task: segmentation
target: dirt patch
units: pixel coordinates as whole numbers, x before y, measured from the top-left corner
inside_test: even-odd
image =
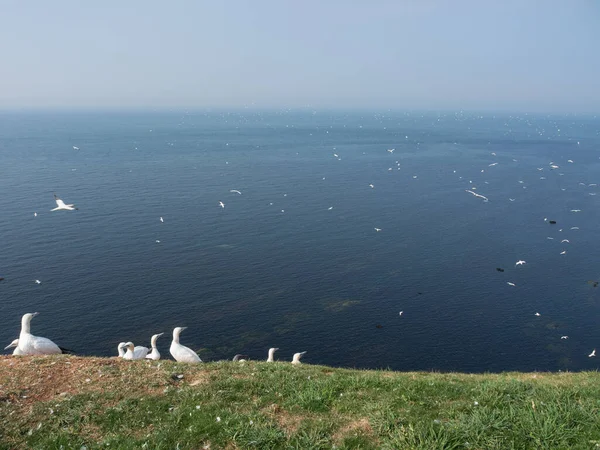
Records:
[[[360,418],[352,421],[340,428],[333,434],[332,439],[337,443],[341,443],[345,438],[350,436],[365,435],[372,435],[373,431],[367,418]]]
[[[292,415],[276,404],[272,404],[263,409],[263,413],[276,422],[281,429],[283,429],[288,436],[293,434],[297,431],[301,424],[304,419],[304,417]]]

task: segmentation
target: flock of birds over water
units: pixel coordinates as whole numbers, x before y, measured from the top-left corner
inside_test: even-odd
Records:
[[[39,355],[48,355],[74,352],[59,346],[49,339],[31,334],[31,319],[39,314],[35,312],[22,315],[21,328],[18,339],[13,340],[4,350],[14,349],[12,354],[18,356]],[[120,342],[117,348],[118,356],[126,360],[160,360],[161,355],[157,347],[157,341],[164,333],[152,335],[150,347],[140,346],[135,346],[133,342]],[[203,362],[196,352],[180,343],[180,334],[187,327],[176,327],[173,331],[169,352],[176,361],[186,363],[198,363]],[[471,180],[462,176],[456,170],[452,171],[464,185],[464,192],[474,199],[487,203],[491,200],[483,192],[485,188],[481,189]],[[56,206],[49,211],[54,212],[68,212],[77,211],[78,207],[72,203],[68,203],[54,194]],[[546,180],[545,174],[551,171],[561,176],[560,166],[563,162],[550,161],[547,167],[535,167],[540,174],[540,180]],[[560,240],[561,248],[560,255],[566,255],[570,240],[565,238]],[[293,355],[292,364],[300,364],[301,357],[307,352],[298,352]],[[274,354],[279,348],[269,348],[267,362],[275,361]],[[481,173],[491,169],[500,163],[492,159],[487,166],[481,169]],[[250,358],[246,355],[238,354],[233,357],[233,361],[245,361]],[[337,160],[342,161],[339,151],[334,147],[331,156]],[[514,264],[515,268],[525,266],[527,261],[519,258]],[[551,226],[558,228],[556,221],[546,217],[542,219]],[[389,167],[388,171],[401,169],[401,161],[395,160],[396,167]],[[224,209],[227,205],[221,200],[215,202],[215,207]],[[590,349],[588,357],[592,358],[596,356],[596,349]],[[242,195],[241,191],[237,189],[229,189],[230,193]],[[391,148],[386,150],[389,155],[393,157],[395,149]],[[597,187],[595,183],[578,183],[590,187]],[[381,228],[373,227],[376,234],[385,231]],[[589,281],[593,287],[598,287],[599,281]],[[507,280],[506,284],[511,287],[516,287],[515,283]],[[569,340],[569,335],[561,335],[560,340]],[[570,209],[570,213],[579,213],[582,209]],[[574,164],[573,159],[566,159],[565,164]],[[364,188],[375,189],[375,185],[371,183]],[[505,268],[497,267],[497,272],[504,272]],[[523,181],[519,180],[524,190],[527,188]],[[541,312],[534,312],[534,316],[541,317]],[[579,230],[578,226],[572,226],[570,230]],[[494,151],[490,155],[493,159],[497,156]],[[41,284],[41,280],[35,279],[34,283]],[[508,198],[509,202],[514,202],[516,198]],[[73,150],[79,151],[79,147],[73,146]],[[596,195],[596,192],[588,192],[589,195]],[[164,223],[162,215],[158,220]],[[556,238],[548,236],[548,241]],[[399,311],[399,316],[403,315],[404,311]],[[328,210],[332,210],[334,206],[329,206]],[[417,175],[411,177],[416,180]],[[33,214],[37,218],[37,211]],[[155,241],[160,244],[160,239]],[[487,180],[482,183],[488,184]],[[560,187],[563,191],[567,189]]]

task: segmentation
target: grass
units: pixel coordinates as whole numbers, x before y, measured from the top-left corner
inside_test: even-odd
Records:
[[[449,374],[351,370],[309,365],[293,366],[288,363],[247,362],[243,363],[221,362],[196,365],[179,364],[172,361],[126,361],[113,358],[92,358],[65,356],[19,358],[0,356],[0,449],[32,448],[39,449],[69,448],[222,449],[487,449],[581,449],[600,448],[600,374],[596,372],[560,373]]]

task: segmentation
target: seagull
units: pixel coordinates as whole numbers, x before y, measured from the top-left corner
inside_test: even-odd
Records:
[[[160,222],[163,223],[164,221],[163,217],[161,216],[160,218]]]
[[[301,364],[300,360],[302,356],[307,352],[305,350],[304,352],[296,353],[293,356],[292,364],[297,364],[295,365]]]
[[[565,336],[561,336],[560,338],[561,340],[565,340],[569,338],[566,334]]]
[[[590,357],[595,357],[596,355],[596,349],[595,349],[587,356]]]
[[[61,348],[49,339],[42,337],[35,336],[30,333],[30,325],[31,319],[39,314],[38,312],[23,314],[21,325],[21,328],[17,348],[23,355],[40,355],[59,354],[63,353]]]
[[[538,312],[537,311],[534,315],[539,317],[541,314]]]
[[[526,264],[526,261],[522,260],[520,260],[516,262],[515,265],[515,266],[519,265],[523,265]]]
[[[123,359],[128,360],[134,360],[145,359],[145,358],[149,351],[150,350],[146,347],[139,346],[135,348],[133,342],[127,342],[122,346],[128,350],[123,354]]]
[[[225,207],[224,203],[221,201],[219,201],[219,206],[223,208]]]
[[[517,286],[515,284],[511,282],[507,282],[508,285],[513,286]]]
[[[161,356],[156,346],[156,342],[158,338],[164,334],[165,333],[160,333],[152,336],[151,341],[151,347],[152,349],[150,353],[145,356],[146,359],[159,360],[160,360],[160,356]]]
[[[179,341],[179,334],[188,327],[176,327],[173,331],[173,339],[170,348],[170,352],[174,359],[179,362],[193,363],[197,363],[202,362],[200,358],[194,351],[187,347],[180,344]]]
[[[338,154],[334,153],[333,152],[333,156],[337,158],[339,157]]]
[[[36,279],[35,282],[37,284],[41,284],[41,281],[38,279]]]
[[[17,356],[21,356],[25,355],[18,347],[19,339],[15,339],[7,346],[3,349],[7,350],[11,348],[15,348],[15,349],[12,354]]]
[[[52,213],[52,211],[63,210],[78,210],[78,208],[73,204],[65,204],[60,198],[59,199],[55,193],[54,197],[57,204],[56,208],[50,210]]]
[[[484,202],[488,202],[489,200],[488,198],[482,195],[476,193],[471,190],[464,190],[467,192],[472,194],[476,197],[478,197],[484,199]]]
[[[279,348],[270,348],[268,352],[268,357],[267,362],[274,362],[274,355],[275,351],[279,350]]]
[[[238,190],[233,189],[229,191],[232,193],[236,193],[240,195],[242,195],[242,192]]]
[[[382,231],[382,229],[380,228],[374,228],[375,231],[378,232]]]

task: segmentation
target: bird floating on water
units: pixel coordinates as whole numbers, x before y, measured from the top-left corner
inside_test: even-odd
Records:
[[[160,218],[160,222],[163,223],[164,221],[163,217],[161,216]]]
[[[268,352],[268,357],[267,362],[274,362],[274,355],[275,351],[279,350],[279,348],[270,348]]]
[[[60,198],[59,199],[55,193],[54,196],[57,206],[56,208],[50,210],[52,213],[52,211],[63,210],[70,210],[68,211],[74,210],[78,210],[78,208],[73,204],[65,204]]]
[[[160,334],[156,334],[151,337],[151,352],[145,356],[146,359],[159,360],[161,356],[156,346],[156,342],[158,338],[164,334],[165,333],[158,333]]]
[[[301,362],[300,360],[302,356],[306,353],[308,353],[306,351],[302,352],[296,353],[293,355],[292,364],[301,364]]]
[[[199,356],[194,351],[187,347],[180,344],[179,339],[180,333],[188,327],[176,327],[173,331],[173,337],[172,342],[170,348],[170,352],[174,359],[179,362],[193,363],[197,363],[202,362]]]

